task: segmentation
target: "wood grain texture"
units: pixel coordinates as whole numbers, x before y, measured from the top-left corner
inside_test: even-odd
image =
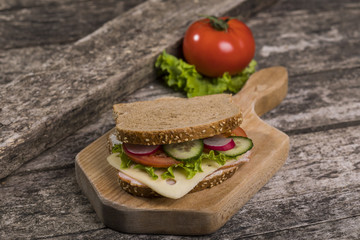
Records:
[[[287,157],[289,149],[289,137],[263,122],[257,115],[268,111],[280,103],[287,93],[287,70],[281,67],[275,67],[262,70],[253,74],[244,87],[234,98],[234,102],[243,108],[244,120],[242,125],[255,144],[250,162],[239,168],[233,177],[217,187],[190,194],[176,200],[164,198],[154,199],[134,197],[119,188],[117,178],[117,170],[110,166],[105,159],[108,155],[107,144],[108,133],[104,135],[79,153],[76,158],[75,167],[78,183],[91,202],[100,219],[109,227],[122,232],[194,235],[208,234],[217,230],[251,198],[278,170],[284,163]],[[157,219],[155,223],[152,219]]]
[[[1,14],[0,21],[0,49],[24,48],[25,47],[72,43],[96,30],[108,21],[144,1],[138,0],[125,1],[123,0],[106,0],[101,2],[92,0],[78,1],[41,0],[35,1],[27,1],[21,0],[17,1],[11,0],[0,2],[0,10]]]
[[[277,173],[255,196],[220,229],[208,237],[200,237],[200,239],[216,239],[258,236],[273,234],[281,239],[285,239],[295,231],[306,236],[312,234],[307,229],[318,232],[320,239],[326,232],[321,229],[332,227],[339,230],[345,227],[342,223],[345,218],[350,218],[359,214],[358,202],[359,198],[359,145],[354,141],[360,133],[359,127],[352,127],[347,130],[343,136],[344,129],[296,135],[291,136],[292,145],[289,157],[285,164]],[[11,239],[29,236],[36,237],[64,236],[59,239],[77,238],[96,239],[106,235],[110,239],[122,238],[129,239],[136,237],[141,238],[162,239],[162,236],[136,235],[118,233],[109,229],[105,229],[86,198],[81,192],[75,179],[73,163],[66,167],[58,166],[60,159],[53,163],[53,170],[48,167],[40,168],[41,158],[39,158],[39,166],[30,172],[23,170],[5,180],[0,186],[0,194],[5,197],[0,200],[0,209],[3,217],[2,228],[0,232],[0,237],[7,236]],[[341,157],[331,151],[334,144],[323,145],[322,138],[342,139],[342,144],[338,151]],[[343,239],[355,234],[357,227],[345,226],[349,231],[342,233]],[[64,150],[58,149],[59,152],[54,151],[44,154],[44,156],[60,155]],[[317,178],[337,170],[339,174],[328,177]],[[172,235],[171,239],[184,239]],[[305,182],[302,176],[306,176]],[[33,225],[39,226],[33,229]],[[313,155],[318,157],[307,157]]]
[[[0,178],[4,177],[30,159],[96,118],[102,112],[112,106],[116,99],[121,99],[150,82],[155,80],[154,60],[165,49],[176,53],[180,45],[182,37],[189,23],[198,18],[199,13],[206,12],[210,15],[223,15],[231,12],[242,13],[247,16],[274,2],[273,0],[261,1],[240,0],[212,1],[200,1],[184,0],[170,1],[151,0],[143,3],[109,21],[92,33],[71,44],[52,47],[31,47],[23,49],[12,49],[0,51],[0,100],[2,104],[0,117],[1,129],[0,162],[4,167],[0,169]]]
[[[276,64],[286,66],[289,71],[289,88],[288,95],[278,107],[262,116],[266,122],[287,133],[291,140],[291,149],[289,157],[285,164],[269,182],[237,213],[218,231],[208,236],[199,236],[195,239],[356,239],[360,238],[358,203],[360,146],[358,139],[360,127],[355,117],[358,112],[357,98],[359,73],[357,58],[359,4],[357,0],[332,1],[301,1],[281,1],[276,6],[259,14],[247,21],[252,28],[257,44],[257,52],[256,59],[259,63],[259,69]],[[6,198],[0,198],[0,239],[147,239],[164,239],[163,235],[126,234],[117,232],[105,227],[97,217],[90,204],[77,185],[74,172],[74,156],[83,148],[102,135],[114,125],[109,111],[50,149],[25,164],[10,176],[1,180],[0,195]],[[330,42],[322,40],[317,47],[309,46],[303,48],[282,48],[283,52],[272,51],[266,57],[259,53],[263,46],[292,46],[299,42],[329,36],[327,22],[331,22],[342,37]],[[183,96],[165,87],[159,82],[150,84],[127,97],[124,101],[146,100],[162,96]],[[47,51],[49,55],[62,47],[48,46],[43,48],[24,49],[11,52],[12,59],[22,60],[24,66],[42,63],[38,52]],[[5,65],[1,62],[0,67],[10,70],[23,71],[18,65]],[[167,236],[170,240],[193,239],[195,237],[176,236]],[[286,31],[297,29],[290,35],[286,35]],[[297,19],[302,21],[291,21],[294,15]]]
[[[311,7],[307,6],[305,1],[285,1],[274,7],[270,13],[259,14],[256,19],[248,25],[253,29],[258,29],[254,35],[258,47],[255,58],[259,60],[259,65],[263,68],[276,65],[285,66],[291,75],[301,75],[311,73],[341,69],[358,68],[360,65],[360,60],[358,56],[360,55],[359,30],[357,24],[360,11],[359,2],[346,0],[341,2],[320,0],[311,3]],[[267,41],[270,39],[274,41]]]

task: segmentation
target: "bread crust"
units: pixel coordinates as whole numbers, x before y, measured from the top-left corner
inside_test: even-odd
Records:
[[[205,124],[198,126],[188,127],[173,129],[154,131],[129,130],[116,128],[116,135],[119,140],[125,143],[129,143],[145,145],[158,145],[184,142],[198,139],[202,139],[210,137],[224,133],[229,133],[240,125],[242,121],[242,112],[232,117],[215,121],[209,124]]]
[[[241,124],[243,118],[240,109],[232,101],[231,95],[227,94],[218,94],[209,96],[197,97],[189,99],[178,98],[164,99],[160,99],[151,101],[130,103],[126,104],[116,104],[113,109],[116,125],[116,135],[119,140],[125,143],[129,143],[145,145],[158,145],[184,142],[199,139],[205,138],[224,133],[229,133]]]

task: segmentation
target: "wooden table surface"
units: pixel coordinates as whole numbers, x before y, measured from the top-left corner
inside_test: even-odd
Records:
[[[88,39],[95,39],[99,35],[107,33],[104,28],[109,29],[119,21],[117,15],[136,16],[159,4],[166,9],[171,6],[175,9],[173,13],[191,11],[190,7],[195,1],[187,1],[174,7],[171,3],[154,0],[142,1],[103,1],[102,5],[92,1],[38,1],[32,5],[25,1],[0,1],[0,81],[2,95],[8,97],[1,104],[1,134],[19,134],[28,129],[34,129],[31,136],[47,135],[38,143],[35,138],[28,137],[27,146],[38,150],[29,155],[25,147],[20,144],[11,149],[13,155],[3,155],[5,160],[1,161],[0,208],[0,239],[161,239],[165,238],[180,239],[360,239],[360,14],[360,2],[356,0],[267,1],[262,7],[259,1],[238,1],[240,8],[235,6],[212,9],[212,13],[230,13],[235,16],[240,13],[253,32],[257,46],[255,58],[261,68],[279,65],[286,67],[289,73],[289,86],[288,95],[278,107],[261,118],[290,136],[291,146],[288,160],[280,170],[254,197],[219,230],[211,235],[194,237],[182,236],[136,235],[120,233],[105,227],[80,189],[75,179],[74,160],[77,153],[112,127],[111,101],[133,101],[157,98],[161,96],[183,96],[163,86],[161,80],[148,76],[141,85],[133,75],[125,84],[131,86],[113,98],[97,98],[91,102],[92,92],[96,92],[97,86],[86,83],[83,87],[90,86],[87,92],[91,105],[81,110],[90,119],[75,122],[55,121],[57,125],[51,123],[41,130],[23,125],[10,126],[15,121],[9,109],[21,96],[15,86],[26,72],[28,79],[32,76],[29,71],[46,69],[45,75],[37,76],[49,77],[48,73],[64,67],[79,72],[75,65],[89,64],[76,55],[81,53],[82,43]],[[171,42],[141,53],[155,56],[163,48],[175,49],[182,34],[189,22],[183,19],[182,26],[173,33],[179,38],[165,37]],[[72,61],[59,62],[54,68],[48,68],[62,56]],[[129,58],[125,65],[130,68],[139,63]],[[37,104],[47,107],[46,99],[38,99]],[[105,68],[104,78],[111,75],[110,68]],[[49,137],[46,127],[55,133],[53,138]],[[243,9],[250,9],[251,13],[244,16]],[[11,140],[1,143],[1,147],[5,146]],[[97,108],[95,100],[102,102]],[[101,58],[96,58],[97,64],[101,63]],[[16,164],[10,165],[13,158]]]

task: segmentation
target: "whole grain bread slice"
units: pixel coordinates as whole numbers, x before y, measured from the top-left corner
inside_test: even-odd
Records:
[[[217,94],[205,96],[197,97],[188,99],[184,98],[170,98],[119,104],[113,105],[113,111],[116,124],[116,130],[118,139],[123,142],[128,143],[148,145],[168,144],[187,141],[209,137],[223,133],[229,132],[240,125],[242,121],[242,114],[238,106],[233,103],[232,98],[230,94]]]

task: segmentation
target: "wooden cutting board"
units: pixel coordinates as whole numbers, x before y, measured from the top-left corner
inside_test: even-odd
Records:
[[[254,143],[251,160],[239,168],[232,178],[213,188],[189,194],[178,200],[163,198],[147,198],[135,197],[125,192],[118,186],[117,171],[107,163],[106,159],[108,155],[107,138],[108,133],[98,139],[80,152],[76,157],[75,168],[77,180],[81,188],[90,201],[97,214],[106,226],[122,232],[135,233],[169,234],[186,235],[199,235],[212,233],[221,227],[277,172],[287,159],[289,148],[289,137],[285,134],[262,121],[259,117],[279,104],[286,95],[288,78],[286,69],[282,67],[273,67],[259,71],[252,75],[242,90],[232,97],[244,113],[244,120],[242,126]]]

